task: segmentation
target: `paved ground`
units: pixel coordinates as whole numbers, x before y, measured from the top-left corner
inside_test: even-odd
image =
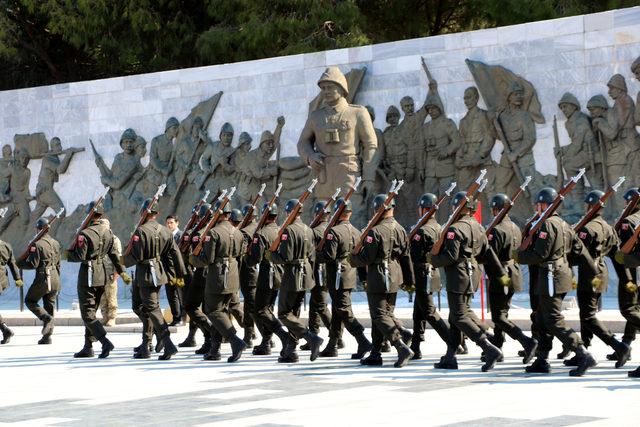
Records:
[[[555,426],[637,425],[637,402],[640,390],[640,381],[626,378],[626,369],[615,370],[612,362],[604,361],[585,378],[570,378],[566,367],[555,361],[553,375],[524,375],[517,353],[518,345],[509,340],[505,347],[506,360],[490,373],[480,373],[479,349],[471,344],[471,355],[459,357],[460,370],[452,372],[433,370],[432,365],[444,351],[444,346],[431,330],[422,347],[426,357],[402,369],[393,368],[393,354],[385,355],[385,366],[378,368],[363,367],[348,358],[356,345],[350,336],[339,358],[308,362],[308,352],[300,352],[302,362],[296,365],[278,365],[275,356],[245,356],[237,363],[205,362],[185,348],[170,362],[132,360],[130,347],[138,344],[139,334],[112,332],[111,337],[117,348],[110,358],[74,360],[71,355],[82,345],[82,328],[57,327],[52,346],[38,346],[39,327],[16,327],[16,336],[9,345],[0,347],[0,375],[3,392],[0,402],[0,426],[51,425],[67,426],[108,425],[112,426],[209,425],[225,423],[242,426],[265,425],[399,425],[403,423],[431,425],[478,426],[486,425]],[[597,341],[592,350],[601,361],[609,349]],[[180,327],[175,340],[182,340],[186,334],[186,327]],[[223,361],[229,354],[228,346],[223,346]]]

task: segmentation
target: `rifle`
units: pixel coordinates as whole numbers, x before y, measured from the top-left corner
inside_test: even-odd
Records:
[[[331,228],[334,227],[342,215],[344,211],[347,202],[360,185],[362,178],[358,177],[355,183],[348,191],[344,198],[344,202],[338,207],[330,219],[323,233],[323,236],[319,243],[316,246],[316,251],[321,251],[326,243],[326,239]]]
[[[227,194],[221,199],[220,204],[205,228],[202,235],[205,236],[216,224],[224,208],[229,202],[233,196],[236,190],[236,187],[232,187],[228,194]],[[192,253],[196,256],[199,256],[203,248],[204,239],[200,239],[197,246],[194,249]]]
[[[511,199],[511,202],[502,208],[494,218],[490,224],[487,228],[486,232],[486,236],[490,235],[492,230],[500,223],[509,212],[514,205],[516,201],[524,191],[532,179],[531,176],[527,176],[524,183],[520,186]]]
[[[625,243],[620,249],[622,253],[627,254],[631,253],[634,248],[636,245],[640,236],[640,226],[639,226],[634,229],[634,233],[633,234]]]
[[[505,135],[499,120],[499,115],[498,113],[494,119],[494,125],[498,134],[499,139],[503,141],[504,146],[510,154],[512,150],[509,142]],[[517,163],[517,160],[511,160],[508,155],[506,160],[508,160],[513,170],[515,175],[520,183],[523,183],[525,179]],[[525,190],[527,197],[531,198],[530,190]]]
[[[194,207],[192,213],[192,214],[189,220],[186,224],[184,228],[185,232],[191,229],[195,224],[197,220],[199,211],[201,206],[205,204],[208,197],[210,193],[210,190],[206,190],[205,194],[203,196]]]
[[[103,201],[110,189],[111,188],[107,186],[104,192],[96,201],[90,211],[89,211],[79,227],[77,229],[72,241],[71,245],[68,249],[68,251],[72,251],[76,248],[77,239],[81,231],[85,229],[89,224],[93,218],[96,209]]]
[[[151,213],[151,210],[157,202],[162,195],[166,187],[166,184],[161,184],[158,188],[147,208],[141,215],[139,220],[134,229],[129,240],[128,244],[123,252],[123,256],[129,255],[133,247],[133,237],[135,233],[147,220]]]
[[[421,61],[422,67],[425,73],[429,83],[435,82],[435,80],[431,74],[428,68],[425,60],[424,57],[421,57]]]
[[[107,166],[103,158],[97,151],[91,139],[89,139],[90,144],[94,155],[94,159],[97,166],[100,172],[101,176],[107,176],[111,175],[111,171],[110,170]]]
[[[183,187],[185,186],[189,173],[190,168],[193,163],[197,153],[200,144],[204,139],[204,135],[201,129],[197,141],[194,148],[188,163],[188,167],[181,176],[175,191],[170,200],[169,207],[169,212],[175,212],[180,195],[181,197]]]
[[[210,204],[211,208],[208,210],[198,219],[199,216],[197,210],[195,213],[194,223],[196,219],[198,222],[190,228],[185,228],[185,230],[179,246],[180,251],[184,253],[188,250],[191,241],[191,237],[207,223],[209,218],[209,213],[214,205],[218,200],[226,195],[227,191],[226,189],[218,192],[212,200]],[[184,237],[188,232],[188,237],[186,240]]]
[[[49,222],[48,224],[38,231],[34,237],[30,240],[25,249],[23,253],[19,256],[18,260],[24,260],[28,257],[29,253],[29,248],[42,238],[50,230],[52,225],[56,220],[60,218],[63,213],[65,209],[61,208]]]
[[[557,124],[557,119],[554,114],[553,126],[554,146],[557,152],[556,159],[556,171],[557,169],[556,178],[556,186],[561,187],[564,181],[564,172],[563,167],[564,161],[559,140]]]
[[[266,187],[266,183],[262,183],[262,184],[258,193],[254,199],[250,207],[244,217],[243,220],[236,228],[240,230],[248,225],[256,209],[256,205],[262,196]]]
[[[271,243],[269,250],[272,252],[276,252],[279,247],[283,233],[288,226],[292,224],[298,215],[303,205],[306,200],[311,194],[318,181],[319,180],[314,178],[310,185],[300,197],[298,200],[298,202],[291,212],[285,220],[278,232],[277,238]]]
[[[254,241],[257,236],[257,234],[264,226],[268,216],[270,207],[274,204],[276,200],[279,196],[279,194],[282,188],[282,183],[279,183],[272,197],[267,204],[267,208],[263,211],[259,220],[255,231],[249,244],[247,248],[247,253],[249,253]]]
[[[337,198],[341,191],[341,187],[338,187],[335,192],[327,202],[324,207],[314,218],[310,224],[309,227],[313,229],[321,223],[322,219],[326,214],[330,213],[335,202]]]
[[[429,209],[417,222],[411,229],[408,238],[409,242],[413,239],[418,232],[420,228],[430,220],[439,209],[442,202],[451,195],[457,184],[456,182],[453,182],[443,195],[439,196],[434,206]]]
[[[557,196],[553,201],[536,219],[531,222],[531,226],[526,237],[525,236],[518,250],[525,250],[530,246],[533,240],[533,237],[540,229],[545,220],[549,218],[559,207],[566,195],[570,193],[585,173],[585,169],[581,168],[576,176],[572,177],[559,192]]]
[[[603,208],[607,200],[616,192],[621,185],[626,179],[625,177],[620,177],[616,183],[607,190],[603,196],[599,199],[598,203],[592,205],[588,212],[584,215],[580,221],[573,227],[574,231],[577,231],[583,228],[586,224],[590,222],[601,208]]]
[[[350,254],[354,255],[358,255],[363,247],[365,238],[367,237],[371,229],[379,223],[384,213],[393,200],[397,195],[404,182],[403,180],[397,181],[398,180],[393,180],[391,187],[384,202],[380,206],[368,223],[366,227],[363,231],[356,245]]]
[[[637,206],[640,201],[640,194],[635,194],[632,198],[627,204],[621,214],[618,218],[615,223],[614,228],[617,232],[620,230],[623,220],[635,210]]]
[[[486,184],[483,180],[487,171],[486,169],[482,169],[479,176],[473,184],[467,189],[466,196],[455,209],[448,219],[437,242],[433,245],[431,252],[432,255],[438,255],[444,243],[447,232],[451,225],[459,219],[462,211],[465,207],[470,197],[475,197],[477,193],[481,192]]]

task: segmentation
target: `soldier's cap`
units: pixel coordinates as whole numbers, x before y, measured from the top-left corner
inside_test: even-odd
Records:
[[[386,115],[387,119],[391,114],[395,115],[400,116],[400,112],[398,108],[396,106],[392,105],[390,106],[389,106],[387,110]]]
[[[242,144],[249,143],[249,145],[252,141],[252,138],[249,133],[245,132],[242,132],[239,137],[239,145],[244,145]]]
[[[335,67],[328,67],[323,73],[318,81],[318,85],[323,82],[331,82],[336,84],[342,88],[344,92],[345,97],[349,94],[348,88],[348,84],[346,79],[344,75],[339,68],[334,66]]]
[[[373,209],[376,211],[382,206],[387,198],[387,194],[380,194],[376,195],[373,201]],[[385,210],[391,210],[389,209],[395,208],[396,203],[394,198],[389,205],[385,207]]]
[[[138,137],[136,133],[132,128],[127,128],[122,134],[120,139],[120,143],[121,147],[124,140],[130,140],[134,142],[136,141]]]
[[[268,216],[277,216],[278,212],[278,207],[276,203],[273,203],[270,205],[269,206],[268,202],[263,204],[262,211],[260,212],[264,213],[264,211],[268,209],[269,211]]]
[[[101,203],[96,206],[96,202],[95,201],[91,201],[87,206],[85,212],[87,215],[93,208],[94,210],[94,214],[99,215],[100,215],[104,214],[104,210],[103,203]]]
[[[229,133],[233,134],[234,132],[234,130],[231,124],[227,122],[225,122],[222,126],[220,132],[220,134],[225,133]]]
[[[222,209],[222,214],[227,214],[231,213],[232,209],[230,203],[227,202],[223,208]],[[216,201],[216,203],[214,205],[214,211],[216,211],[220,210],[220,207],[222,203],[222,201]]]
[[[173,117],[170,117],[167,121],[165,127],[165,131],[172,127],[176,126],[176,128],[180,124],[177,118]]]
[[[472,197],[468,198],[465,191],[458,191],[451,200],[450,204],[455,207],[458,207],[463,200],[467,200],[466,204],[466,208],[470,209],[473,213],[477,207],[477,201]]]
[[[238,209],[232,209],[231,212],[230,217],[230,221],[235,223],[239,223],[243,221],[244,217],[243,213]]]
[[[523,87],[519,82],[514,80],[509,85],[508,95],[509,95],[515,92],[524,92],[524,88]]]
[[[603,191],[599,190],[591,190],[586,196],[584,200],[585,203],[589,205],[593,205],[599,202],[600,198],[605,194]]]
[[[444,113],[444,109],[443,104],[440,97],[437,93],[428,93],[426,100],[425,101],[425,107],[433,106],[437,107],[440,111],[442,113]]]
[[[630,67],[631,71],[635,73],[636,72],[637,72],[640,67],[640,57],[637,57],[632,63]]]
[[[421,197],[418,204],[420,208],[427,209],[429,209],[435,206],[437,201],[437,197],[435,194],[431,193],[426,193],[421,196]]]
[[[326,201],[322,201],[322,200],[316,202],[313,209],[313,213],[316,215],[323,211],[327,203]]]
[[[591,97],[587,103],[587,108],[593,108],[598,107],[606,110],[606,109],[610,108],[607,100],[603,95],[599,94],[592,97]]]
[[[629,202],[630,201],[640,193],[638,188],[629,188],[625,193],[623,197],[625,200],[625,201]]]
[[[248,214],[252,206],[251,204],[246,204],[242,207],[241,212],[243,216],[246,216]],[[255,216],[255,213],[252,213],[252,217]]]
[[[36,221],[35,226],[37,230],[41,230],[42,229],[49,224],[49,220],[43,216]]]
[[[535,203],[540,203],[551,204],[555,199],[558,195],[557,191],[553,188],[549,187],[545,187],[538,191],[535,199]]]
[[[205,203],[201,205],[199,211],[198,210],[198,215],[201,219],[211,208],[211,204],[207,203]]]
[[[343,212],[352,212],[352,204],[351,200],[347,200],[346,203],[344,198],[341,197],[336,200],[334,211],[335,211],[343,205],[345,205]]]
[[[503,193],[498,193],[493,196],[490,201],[490,207],[493,209],[501,209],[505,207],[507,205],[511,203],[511,200],[508,195],[507,195]]]
[[[297,199],[289,199],[286,203],[284,207],[284,211],[288,214],[291,213],[298,204],[299,202],[300,201],[296,198]]]
[[[272,140],[276,139],[275,138],[272,132],[268,130],[266,130],[262,132],[260,139],[260,144]]]
[[[568,92],[565,92],[558,103],[558,107],[559,106],[564,103],[574,105],[579,111],[581,107],[579,102],[577,98],[572,94]]]
[[[625,92],[627,92],[627,88],[626,84],[625,79],[621,74],[614,74],[610,79],[607,84],[607,86],[616,88],[621,90]]]
[[[148,198],[143,201],[140,211],[140,214],[149,209],[149,207],[151,204],[153,200],[152,198]],[[157,208],[157,204],[153,204],[155,205],[150,209],[151,214],[156,214],[158,213]]]

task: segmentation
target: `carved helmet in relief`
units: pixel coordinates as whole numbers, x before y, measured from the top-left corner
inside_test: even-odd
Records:
[[[565,92],[558,103],[558,105],[560,105],[564,103],[574,105],[579,111],[581,107],[579,102],[577,98],[572,94],[568,92]]]
[[[445,111],[440,97],[438,93],[434,93],[432,92],[427,95],[427,97],[425,101],[425,107],[433,106],[437,107],[442,115]]]
[[[616,88],[621,90],[625,92],[627,92],[627,88],[626,83],[624,77],[620,74],[614,74],[607,83],[607,86]]]
[[[165,131],[172,127],[176,126],[176,128],[180,124],[177,118],[173,117],[170,117],[167,121],[165,127]]]
[[[122,142],[125,140],[130,140],[134,142],[134,144],[138,137],[136,133],[132,128],[127,128],[123,133],[120,139],[120,145],[122,148]]]
[[[606,110],[610,107],[609,106],[607,99],[602,95],[598,94],[590,98],[588,102],[587,103],[587,108],[595,108],[597,107]]]
[[[342,88],[344,93],[345,98],[349,93],[348,88],[348,84],[346,78],[343,74],[338,67],[328,67],[323,73],[318,81],[318,85],[323,82],[331,82],[336,84]]]

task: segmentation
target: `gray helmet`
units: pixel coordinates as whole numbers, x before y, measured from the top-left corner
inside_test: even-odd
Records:
[[[625,201],[629,202],[630,201],[635,197],[636,197],[640,194],[638,190],[638,188],[629,188],[625,193],[623,197],[624,197]]]
[[[179,123],[178,119],[174,117],[170,117],[167,121],[165,127],[165,131],[170,128],[175,126],[179,126],[180,123]]]
[[[390,115],[397,115],[399,118],[400,114],[400,113],[397,107],[393,105],[390,105],[387,110],[386,115],[387,119]]]
[[[140,214],[141,214],[149,209],[152,203],[153,199],[152,198],[149,198],[145,199],[142,205],[140,210]],[[158,213],[156,205],[154,205],[150,210],[151,213]]]
[[[387,194],[380,194],[376,195],[373,201],[373,209],[377,211],[384,203],[387,198]],[[385,210],[389,210],[395,207],[396,203],[395,204],[395,199],[392,199],[391,203],[387,206],[386,206]]]
[[[318,201],[314,206],[313,212],[315,216],[316,215],[317,215],[323,211],[327,203],[328,202],[322,201]]]
[[[473,198],[468,198],[465,191],[460,191],[455,194],[453,198],[451,199],[450,204],[455,207],[458,207],[463,200],[467,200],[466,205],[466,207],[472,211],[475,211],[477,203],[475,199]]]
[[[234,130],[231,124],[227,122],[225,122],[222,126],[220,132],[220,134],[225,133],[229,133],[233,134],[234,132]]]
[[[232,209],[229,203],[226,203],[222,210],[222,213],[225,214],[231,213]],[[214,211],[218,211],[219,210],[222,203],[222,201],[216,201],[216,202],[214,205]]]
[[[580,104],[576,97],[572,94],[568,92],[565,92],[558,103],[559,106],[564,103],[573,105],[579,110],[581,109]]]
[[[339,208],[344,204],[345,206],[343,212],[352,212],[352,204],[351,200],[347,200],[345,203],[345,199],[341,197],[336,200],[335,207],[336,212],[338,208]]]
[[[272,203],[269,207],[268,201],[266,204],[265,202],[262,208],[262,214],[267,208],[269,211],[269,216],[277,216],[278,212],[278,208],[276,203]]]
[[[200,218],[204,217],[209,210],[210,210],[212,206],[208,203],[205,203],[201,205],[199,209],[198,215]]]
[[[297,205],[298,205],[299,201],[298,199],[291,199],[287,201],[284,207],[284,211],[288,214],[290,214]]]
[[[230,221],[235,223],[239,223],[243,221],[244,217],[243,213],[238,209],[233,209],[231,210]]]
[[[241,212],[243,216],[245,216],[249,213],[252,206],[251,204],[246,204],[242,207]],[[253,216],[254,216],[254,213],[250,214]]]
[[[603,191],[599,190],[592,190],[592,191],[588,193],[584,200],[585,204],[593,205],[599,202],[600,198],[605,194]]]
[[[104,210],[103,203],[100,203],[100,204],[96,206],[96,202],[95,201],[91,201],[87,206],[85,212],[87,215],[93,208],[95,214],[100,215],[104,214]]]
[[[608,102],[606,98],[602,95],[598,94],[590,98],[588,102],[587,103],[587,108],[591,108],[598,107],[606,110],[607,109],[609,108]]]
[[[49,220],[43,216],[36,221],[35,226],[37,230],[40,230],[47,226],[49,224]]]
[[[492,197],[490,203],[490,207],[493,209],[501,209],[505,207],[507,205],[511,203],[511,199],[505,194],[501,193],[498,193]]]
[[[627,88],[626,83],[624,77],[620,74],[614,74],[610,79],[607,84],[607,86],[616,88],[621,90],[625,92],[627,92]]]
[[[122,148],[122,142],[125,140],[130,140],[134,142],[136,141],[138,137],[136,133],[133,129],[129,128],[125,130],[121,136],[120,141],[120,145]]]
[[[435,194],[431,193],[427,193],[423,194],[419,201],[419,207],[425,209],[429,209],[435,206],[435,205],[437,201],[437,197]]]
[[[252,140],[252,138],[248,132],[242,132],[239,137],[239,146],[247,143],[251,144]]]
[[[550,187],[545,187],[540,190],[537,194],[535,199],[535,203],[542,203],[551,204],[555,199],[558,195],[557,191],[554,189]]]

